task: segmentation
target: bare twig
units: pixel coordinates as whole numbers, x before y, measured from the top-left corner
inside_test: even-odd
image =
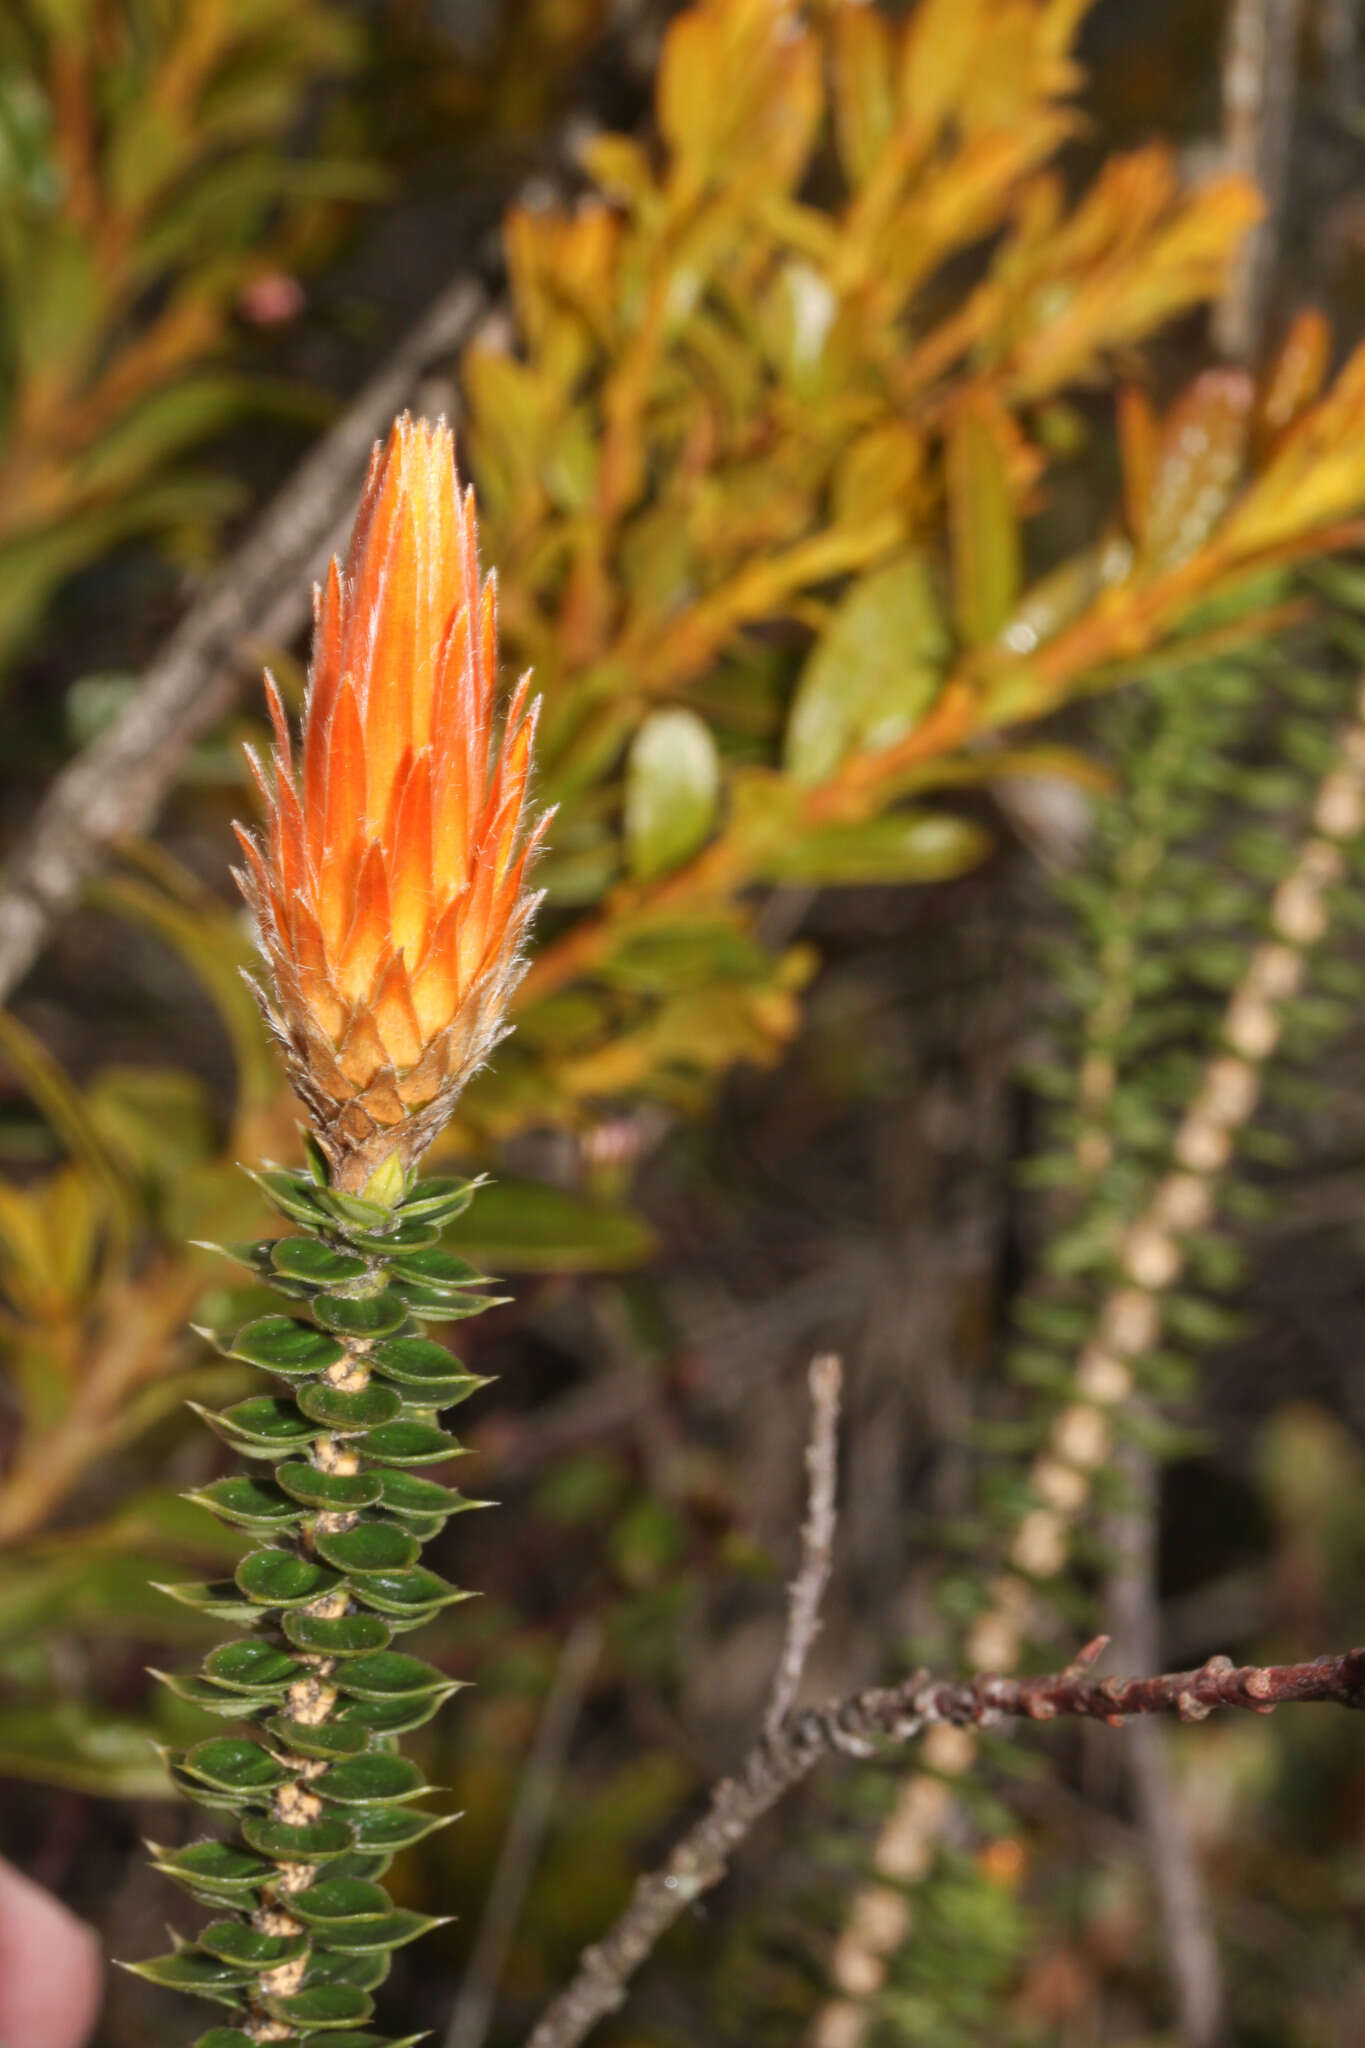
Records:
[[[460,277],[446,289],[308,457],[170,637],[113,725],[82,751],[56,778],[8,867],[0,900],[0,1000],[5,999],[32,964],[54,919],[70,907],[112,843],[147,829],[188,747],[223,714],[240,684],[247,643],[276,644],[292,638],[308,618],[312,580],[337,539],[337,506],[349,503],[373,442],[404,404],[428,365],[453,351],[469,332],[485,301],[477,284]]]
[[[1163,1927],[1163,1950],[1173,1989],[1179,2039],[1186,2048],[1209,2048],[1219,2038],[1223,2003],[1223,1971],[1208,1896],[1188,1819],[1173,1784],[1167,1731],[1154,1720],[1143,1720],[1133,1730],[1127,1757]],[[1115,1460],[1127,1487],[1127,1503],[1111,1520],[1107,1610],[1121,1656],[1139,1668],[1149,1668],[1160,1659],[1159,1618],[1156,1595],[1157,1479],[1152,1455],[1132,1441],[1123,1443]]]
[[[1275,247],[1282,220],[1296,97],[1298,43],[1304,0],[1231,0],[1223,75],[1224,141],[1228,166],[1258,183],[1266,203],[1263,219],[1244,237],[1229,274],[1229,284],[1214,314],[1214,339],[1222,353],[1242,362],[1253,359],[1259,347]]]
[[[1317,43],[1329,103],[1339,119],[1348,121],[1355,110],[1360,39],[1359,0],[1320,0],[1317,21]]]
[[[445,2037],[444,2048],[482,2048],[491,2018],[499,1979],[544,1836],[574,1730],[602,1644],[602,1630],[597,1620],[580,1620],[568,1637],[543,1711],[504,1840],[461,1989]]]
[[[551,2005],[528,2039],[527,2048],[576,2048],[598,2021],[623,2003],[627,1983],[686,1906],[721,1880],[734,1853],[764,1814],[832,1752],[869,1756],[883,1743],[908,1741],[934,1725],[981,1728],[1016,1718],[1040,1722],[1065,1717],[1095,1719],[1116,1727],[1132,1716],[1164,1715],[1197,1722],[1222,1706],[1266,1713],[1279,1704],[1320,1702],[1365,1709],[1365,1648],[1307,1663],[1276,1667],[1234,1667],[1228,1658],[1214,1657],[1198,1670],[1146,1677],[1095,1679],[1083,1659],[1059,1674],[1030,1678],[984,1676],[950,1681],[918,1673],[899,1686],[868,1689],[822,1708],[802,1710],[776,1733],[765,1733],[749,1752],[736,1775],[715,1787],[706,1814],[681,1837],[663,1867],[638,1881],[632,1900],[601,1942],[584,1953],[575,1979]]]
[[[812,1645],[820,1627],[819,1611],[830,1573],[835,1532],[839,1408],[843,1371],[838,1357],[826,1354],[814,1358],[808,1371],[813,1420],[805,1459],[809,1482],[807,1518],[802,1529],[802,1554],[798,1575],[791,1585],[787,1625],[764,1724],[765,1734],[774,1736],[788,1719]]]

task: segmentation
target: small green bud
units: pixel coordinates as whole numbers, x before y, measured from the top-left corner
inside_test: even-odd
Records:
[[[406,1191],[407,1179],[399,1153],[395,1151],[390,1154],[369,1178],[362,1192],[365,1199],[387,1208],[394,1207]]]

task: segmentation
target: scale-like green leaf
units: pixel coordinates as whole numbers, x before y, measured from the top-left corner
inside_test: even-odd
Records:
[[[260,1858],[230,1844],[217,1841],[201,1841],[175,1851],[154,1850],[156,1868],[184,1882],[206,1885],[223,1894],[236,1893],[248,1898],[272,1872],[272,1866]]]
[[[460,1454],[462,1447],[454,1437],[432,1424],[404,1419],[387,1423],[369,1431],[359,1439],[358,1448],[374,1458],[397,1465],[406,1465],[438,1462]]]
[[[366,1339],[382,1338],[397,1333],[407,1319],[407,1303],[391,1288],[381,1293],[355,1298],[332,1294],[321,1295],[314,1302],[314,1312],[319,1322],[328,1329],[344,1336]]]
[[[205,1678],[223,1687],[246,1692],[269,1690],[284,1686],[303,1675],[304,1667],[285,1652],[263,1640],[256,1638],[223,1645],[211,1652],[204,1661],[203,1670]],[[266,1552],[256,1555],[269,1556],[279,1554]]]
[[[485,1382],[475,1375],[466,1375],[460,1360],[439,1343],[424,1337],[401,1337],[378,1343],[368,1355],[368,1362],[377,1370],[399,1383],[421,1388],[427,1385],[468,1377],[476,1386]]]
[[[433,1815],[392,1807],[355,1807],[349,1815],[355,1830],[357,1843],[368,1849],[397,1853],[451,1823],[452,1815]]]
[[[385,1981],[392,1969],[393,1957],[391,1950],[347,1953],[324,1943],[318,1935],[310,1958],[308,1974],[310,1984],[344,1984],[366,1991],[375,1989]],[[349,2034],[344,2038],[348,2046],[353,2037]]]
[[[348,1663],[337,1675],[336,1682],[343,1692],[356,1699],[380,1701],[407,1698],[444,1691],[455,1683],[444,1673],[419,1659],[401,1652],[389,1650],[378,1654],[358,1658]]]
[[[471,1596],[423,1566],[410,1570],[374,1573],[359,1580],[354,1587],[355,1597],[384,1614],[403,1615],[418,1609],[425,1611],[458,1602]]]
[[[455,1291],[489,1284],[489,1276],[473,1264],[440,1247],[434,1247],[402,1254],[389,1262],[390,1271],[397,1279],[419,1282],[436,1290]]]
[[[351,1987],[318,1985],[288,1997],[266,1998],[262,2003],[269,2014],[299,2027],[328,2030],[349,2026],[370,2016],[373,2011],[373,2000],[368,1994]]]
[[[393,1908],[383,1919],[333,1924],[317,1931],[319,1942],[328,1949],[360,1954],[386,1952],[410,1942],[448,1921],[405,1909]]]
[[[452,1693],[462,1688],[461,1684],[451,1681],[438,1692],[402,1697],[387,1701],[352,1699],[336,1710],[334,1718],[378,1735],[394,1735],[404,1733],[424,1725],[431,1720]]]
[[[197,1946],[210,1956],[258,1974],[306,1954],[309,1946],[307,1935],[283,1936],[266,1934],[240,1921],[223,1921],[210,1924],[197,1936]]]
[[[429,1789],[416,1765],[405,1757],[377,1752],[339,1763],[317,1782],[316,1789],[329,1801],[359,1805],[379,1805],[418,1797]]]
[[[245,1737],[213,1737],[196,1745],[180,1761],[180,1766],[188,1776],[215,1789],[231,1793],[260,1793],[272,1790],[288,1780],[290,1774],[258,1744]]]
[[[419,1543],[403,1529],[388,1521],[361,1521],[349,1530],[334,1532],[316,1532],[313,1542],[319,1556],[345,1573],[361,1575],[376,1573],[402,1572],[415,1563],[420,1553]]]
[[[300,1863],[325,1863],[350,1851],[355,1843],[355,1832],[348,1818],[328,1816],[298,1826],[290,1825],[271,1816],[248,1814],[242,1818],[241,1831],[246,1844],[261,1854],[281,1862]]]
[[[392,1225],[393,1212],[380,1203],[330,1187],[316,1192],[318,1202],[329,1215],[344,1226],[354,1224],[364,1231],[382,1233]]]
[[[353,1431],[370,1428],[392,1420],[400,1414],[403,1406],[402,1398],[391,1385],[373,1380],[363,1388],[348,1392],[324,1382],[309,1382],[299,1389],[296,1398],[300,1410],[314,1421],[332,1430]]]
[[[297,1522],[300,1517],[300,1507],[269,1480],[257,1480],[245,1475],[232,1475],[183,1496],[207,1508],[221,1519],[254,1534],[268,1534]]]
[[[393,1633],[377,1613],[344,1615],[330,1618],[299,1612],[288,1612],[283,1615],[282,1628],[287,1638],[301,1651],[328,1656],[347,1657],[374,1652],[386,1648]]]
[[[301,1607],[319,1598],[338,1584],[338,1575],[332,1570],[292,1552],[266,1548],[251,1553],[237,1569],[236,1583],[249,1599],[275,1608]]]
[[[160,1987],[205,1998],[231,2008],[242,2006],[241,1989],[251,1981],[253,1972],[187,1949],[178,1953],[127,1965],[132,1973]]]
[[[235,1693],[214,1685],[197,1674],[166,1673],[151,1668],[150,1673],[176,1697],[187,1704],[223,1718],[238,1720],[255,1705],[268,1703],[272,1696],[268,1691],[254,1696]]]
[[[270,1248],[271,1263],[279,1274],[323,1287],[360,1279],[368,1269],[365,1258],[353,1252],[339,1250],[312,1237],[277,1239]]]
[[[386,1917],[392,1910],[392,1900],[382,1887],[376,1884],[353,1879],[326,1876],[291,1897],[290,1911],[305,1924],[328,1924]]]
[[[305,1506],[344,1511],[371,1506],[381,1499],[385,1474],[373,1471],[365,1471],[349,1474],[325,1472],[309,1464],[292,1462],[279,1466],[275,1476],[280,1489]]]
[[[271,1203],[281,1214],[313,1231],[326,1228],[330,1213],[323,1206],[316,1186],[303,1176],[276,1169],[248,1171],[248,1176],[262,1191]]]
[[[440,1323],[455,1321],[479,1314],[510,1299],[510,1297],[494,1297],[434,1287],[420,1281],[403,1280],[395,1282],[394,1289],[418,1319]]]
[[[335,1338],[309,1324],[282,1315],[271,1315],[253,1321],[238,1332],[226,1348],[227,1355],[286,1376],[302,1376],[316,1374],[341,1361],[346,1355],[346,1347]],[[286,1242],[303,1244],[309,1241],[300,1239]]]
[[[421,1516],[448,1516],[474,1504],[457,1491],[409,1471],[395,1470],[380,1473],[383,1505],[394,1513]]]
[[[290,1719],[281,1713],[274,1716],[264,1724],[264,1731],[285,1754],[330,1760],[360,1753],[368,1745],[368,1731],[356,1724],[347,1722],[334,1713],[326,1720],[312,1725]]]
[[[193,1402],[189,1403],[219,1436],[249,1456],[277,1457],[317,1434],[316,1430],[288,1398],[264,1396],[243,1401],[217,1414]]]
[[[430,2037],[424,2033],[418,2033],[403,2037],[383,2037],[368,2031],[349,2035],[343,2048],[417,2048]],[[299,2048],[331,2048],[324,2037],[304,2036]]]
[[[421,1219],[437,1227],[443,1227],[465,1212],[470,1206],[477,1191],[487,1185],[481,1178],[463,1179],[452,1177],[432,1176],[416,1182],[398,1206],[403,1222]]]
[[[180,1604],[212,1619],[250,1625],[259,1618],[258,1610],[238,1595],[238,1589],[232,1580],[207,1582],[191,1582],[158,1584],[155,1589]]]

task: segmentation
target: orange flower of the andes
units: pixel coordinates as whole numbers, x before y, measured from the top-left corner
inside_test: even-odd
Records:
[[[252,757],[267,815],[261,840],[237,827],[248,865],[238,879],[255,916],[274,991],[262,1001],[338,1185],[358,1190],[392,1153],[411,1166],[447,1117],[461,1088],[505,1031],[504,1010],[520,970],[520,946],[537,900],[525,887],[526,864],[549,819],[525,829],[535,715],[524,677],[495,738],[497,651],[495,579],[479,580],[473,494],[460,495],[449,429],[404,417],[374,454],[344,568],[335,560],[315,599],[315,636],[304,715],[301,778],[296,775],[287,722],[272,678],[266,684],[275,737],[272,782]]]

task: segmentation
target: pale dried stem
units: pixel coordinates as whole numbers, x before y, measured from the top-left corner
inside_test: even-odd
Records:
[[[1174,1993],[1178,2037],[1185,2048],[1213,2048],[1220,2035],[1224,1998],[1224,1976],[1209,1899],[1187,1810],[1174,1781],[1167,1731],[1154,1720],[1144,1720],[1132,1729],[1127,1757],[1162,1923],[1163,1953]],[[1153,1668],[1160,1660],[1160,1622],[1156,1588],[1158,1508],[1158,1473],[1151,1454],[1131,1440],[1121,1446],[1116,1460],[1126,1497],[1123,1509],[1111,1518],[1108,1536],[1110,1567],[1105,1610],[1121,1657],[1130,1668]]]
[[[1259,185],[1266,205],[1262,220],[1245,235],[1230,267],[1227,287],[1213,314],[1213,334],[1219,352],[1238,361],[1253,361],[1260,348],[1277,239],[1282,225],[1296,99],[1298,42],[1304,13],[1303,0],[1232,0],[1227,32],[1222,84],[1225,164]]]
[[[444,2048],[482,2048],[492,2018],[497,1987],[547,1828],[555,1795],[563,1776],[569,1748],[602,1647],[602,1629],[594,1619],[580,1620],[568,1637],[537,1731],[493,1876],[469,1963],[444,2040]]]
[[[765,1732],[772,1736],[783,1726],[791,1711],[813,1642],[820,1628],[820,1608],[831,1570],[837,1515],[838,1422],[842,1380],[841,1361],[830,1353],[813,1359],[808,1377],[812,1408],[811,1432],[805,1456],[809,1485],[807,1516],[802,1529],[802,1553],[798,1574],[790,1588],[787,1624],[764,1723]]]

